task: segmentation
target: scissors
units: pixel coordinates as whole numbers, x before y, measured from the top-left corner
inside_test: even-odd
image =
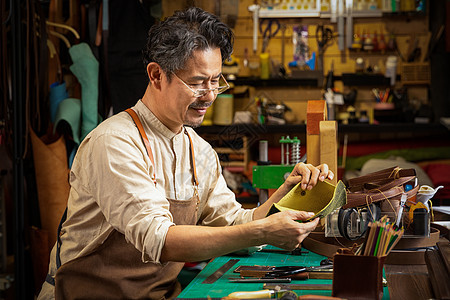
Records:
[[[273,278],[277,278],[290,277],[300,273],[311,272],[309,271],[324,269],[329,269],[333,267],[332,262],[328,261],[318,266],[303,267],[305,266],[282,266],[278,267],[268,266],[241,266],[234,271],[240,273],[240,277],[250,277]]]
[[[333,31],[329,28],[327,28],[320,24],[316,28],[316,37],[318,45],[318,57],[319,55],[318,68],[319,70],[323,70],[323,56],[325,48],[330,44],[331,44],[333,37]]]
[[[316,38],[318,43],[319,49],[319,51],[322,51],[322,54],[327,45],[332,42],[333,36],[333,31],[329,28],[325,28],[324,25],[318,25],[316,29]]]
[[[276,19],[262,19],[259,25],[260,33],[262,34],[263,38],[263,43],[262,52],[264,53],[266,50],[269,42],[271,38],[272,38],[277,34],[280,29],[280,22]]]

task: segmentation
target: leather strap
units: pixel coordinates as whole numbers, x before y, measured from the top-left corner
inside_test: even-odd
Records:
[[[405,180],[401,180],[390,183],[386,186],[384,186],[367,191],[357,192],[353,193],[349,192],[347,194],[347,204],[342,208],[358,207],[356,206],[368,205],[372,203],[377,202],[384,200],[400,200],[403,193],[407,194],[407,199],[409,199],[416,195],[419,188],[419,185],[410,190],[406,192],[403,187],[403,184],[411,180],[406,177]]]
[[[135,123],[139,131],[147,151],[147,153],[154,167],[156,166],[153,155],[151,147],[147,136],[140,120],[138,116],[134,110],[130,108],[124,110],[131,116]],[[156,174],[154,169],[152,176],[152,179],[156,186]]]
[[[361,206],[384,200],[400,200],[402,195],[406,193],[408,200],[416,195],[420,185],[417,185],[409,191],[405,191],[404,186],[408,183],[416,180],[416,173],[414,169],[402,169],[398,167],[392,167],[348,180],[347,195],[347,204],[343,206],[344,209],[354,207]]]
[[[191,151],[190,152],[190,156],[193,167],[193,172],[194,178],[193,178],[195,186],[199,187],[198,186],[198,180],[196,170],[196,168],[194,156],[194,149],[192,140],[186,129],[185,130],[187,131],[185,131],[189,139],[190,143],[190,147]]]
[[[133,119],[140,133],[145,146],[147,151],[147,153],[154,167],[155,165],[154,158],[149,141],[142,124],[138,116],[134,110],[130,108],[129,108],[125,110]],[[198,186],[198,179],[196,171],[195,158],[194,153],[194,149],[192,140],[189,134],[185,128],[185,130],[190,142],[190,157],[192,165],[193,171],[193,178],[194,184],[197,188]],[[152,177],[152,179],[156,186],[156,175],[154,170]]]
[[[402,169],[398,167],[393,167],[381,170],[368,174],[354,178],[348,180],[348,188],[352,191],[356,190],[361,190],[366,183],[376,183],[380,185],[384,184],[398,178],[405,177],[416,176],[416,173],[414,169]]]

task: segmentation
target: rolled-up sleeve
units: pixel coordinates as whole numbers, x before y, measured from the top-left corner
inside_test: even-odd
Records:
[[[200,221],[201,225],[210,226],[223,226],[243,224],[253,220],[253,213],[254,209],[244,209],[240,203],[236,201],[235,194],[229,189],[225,180],[221,172],[221,167],[219,159],[216,152],[211,147],[209,155],[212,163],[207,167],[207,171],[210,175],[206,181],[208,185],[203,196],[204,202]]]

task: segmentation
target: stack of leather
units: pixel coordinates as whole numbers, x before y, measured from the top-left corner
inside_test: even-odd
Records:
[[[437,249],[433,250],[427,250],[425,254],[425,259],[428,271],[429,276],[434,294],[436,299],[450,299],[450,284],[449,286],[450,278],[450,242],[446,241],[447,242],[437,242]]]

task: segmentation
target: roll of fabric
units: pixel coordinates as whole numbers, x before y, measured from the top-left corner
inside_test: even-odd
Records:
[[[48,231],[48,246],[50,250],[56,241],[57,233],[57,229],[62,215],[66,207],[69,193],[69,184],[68,177],[69,171],[67,162],[67,158],[65,142],[63,136],[52,142],[48,136],[38,137],[30,127],[30,133],[33,151],[33,155],[38,196],[41,224],[42,229]]]
[[[62,101],[68,97],[68,94],[66,88],[66,84],[65,82],[59,83],[61,82],[56,82],[50,85],[49,99],[50,103],[50,110],[51,122],[54,123],[55,121],[56,112],[61,101]]]
[[[72,137],[75,143],[78,145],[80,144],[80,132],[81,100],[74,98],[69,98],[62,100],[56,112],[55,116],[54,125],[55,131],[58,126],[59,122],[66,121],[69,125],[72,131]]]

